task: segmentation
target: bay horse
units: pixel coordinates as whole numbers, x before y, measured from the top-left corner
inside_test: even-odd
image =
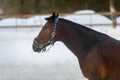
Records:
[[[45,18],[47,21],[45,25],[43,27],[41,31],[35,39],[34,38],[33,45],[32,44],[34,52],[38,52],[45,51],[47,46],[51,44],[54,45],[55,42],[58,41],[62,41],[73,53],[78,59],[83,75],[90,80],[120,80],[120,41],[117,40],[107,35],[96,31],[84,26],[73,22],[62,18],[58,18],[58,15],[60,14],[53,13],[52,16]]]

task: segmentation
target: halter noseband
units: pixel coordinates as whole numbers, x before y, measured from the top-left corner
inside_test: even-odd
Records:
[[[58,21],[58,18],[56,18],[55,21],[53,31],[51,34],[51,37],[49,41],[48,39],[48,41],[43,43],[39,43],[37,40],[37,38],[35,38],[33,42],[34,42],[35,45],[43,51],[46,51],[46,46],[50,44],[53,45],[54,45],[54,39],[56,34],[56,30]]]

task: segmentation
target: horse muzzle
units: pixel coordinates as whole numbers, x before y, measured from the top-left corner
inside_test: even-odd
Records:
[[[33,46],[33,51],[36,52],[40,53],[42,49],[41,49],[38,47]]]
[[[51,42],[52,41],[48,41],[44,43],[39,43],[36,39],[36,37],[33,41],[33,48],[34,52],[39,52],[44,51],[42,52],[46,51],[46,46],[48,46]]]
[[[32,47],[34,52],[41,52],[42,48],[40,48],[40,43],[38,43],[38,40],[37,42],[36,37],[33,41],[33,43]]]

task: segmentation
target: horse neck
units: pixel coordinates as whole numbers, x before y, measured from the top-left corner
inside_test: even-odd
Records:
[[[60,39],[72,52],[81,60],[84,58],[87,53],[91,48],[91,47],[95,45],[98,41],[99,40],[95,39],[95,34],[97,33],[93,31],[86,28],[86,27],[73,23],[73,25],[68,23],[63,22],[59,24],[59,34],[61,37]],[[79,30],[78,28],[79,26]]]

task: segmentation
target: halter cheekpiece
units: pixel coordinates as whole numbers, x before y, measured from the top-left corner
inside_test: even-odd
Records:
[[[34,42],[34,44],[44,52],[45,50],[46,52],[46,46],[52,44],[50,45],[54,45],[54,39],[56,34],[56,30],[58,21],[58,18],[56,18],[54,24],[53,32],[51,33],[51,37],[49,41],[48,39],[48,41],[43,43],[39,43],[36,38],[35,38],[33,42]]]

